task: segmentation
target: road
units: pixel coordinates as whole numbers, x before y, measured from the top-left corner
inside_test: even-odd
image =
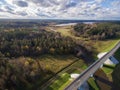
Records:
[[[78,88],[79,87],[85,82],[87,81],[89,77],[95,73],[100,67],[102,64],[103,66],[103,64],[109,57],[113,55],[120,46],[120,41],[119,41],[114,48],[104,55],[103,57],[99,59],[91,65],[83,72],[81,73],[79,77],[74,80],[69,86],[64,89],[67,90],[77,90]]]

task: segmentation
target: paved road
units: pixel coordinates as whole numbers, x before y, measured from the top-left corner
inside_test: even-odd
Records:
[[[120,42],[118,42],[114,48],[103,56],[103,57],[99,59],[91,65],[83,72],[81,73],[79,77],[74,80],[69,86],[64,89],[67,90],[77,90],[79,86],[81,86],[84,82],[88,80],[88,78],[92,75],[99,69],[102,64],[103,66],[103,64],[109,57],[113,55],[120,46]]]

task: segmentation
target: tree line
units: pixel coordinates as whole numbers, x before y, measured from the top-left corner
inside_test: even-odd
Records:
[[[7,57],[12,57],[27,56],[31,56],[35,57],[43,54],[77,54],[78,51],[81,50],[81,54],[84,54],[84,52],[86,50],[85,54],[87,51],[88,53],[92,51],[86,49],[90,47],[91,46],[87,46],[83,45],[83,42],[77,43],[79,42],[69,37],[65,37],[63,36],[59,33],[51,32],[44,30],[35,31],[19,30],[14,30],[16,31],[4,32],[4,31],[0,33],[0,52]],[[80,49],[75,49],[78,48]]]
[[[109,23],[105,22],[104,23],[100,23],[88,24],[76,24],[78,25],[74,26],[74,30],[73,31],[76,36],[81,36],[87,38],[89,38],[93,40],[103,40],[115,38],[119,36],[120,34],[120,24],[118,23],[113,23],[107,22]]]

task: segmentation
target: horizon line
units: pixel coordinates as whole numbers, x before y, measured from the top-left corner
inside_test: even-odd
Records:
[[[84,21],[82,20],[86,21],[90,21],[88,20],[93,21],[120,21],[120,19],[58,19],[60,18],[56,19],[58,18],[55,19],[51,18],[53,19],[48,18],[44,19],[45,18],[42,19],[38,18],[40,19],[34,18],[20,18],[22,19],[17,18],[13,19],[12,17],[12,19],[6,18],[0,18],[0,20],[73,20]]]

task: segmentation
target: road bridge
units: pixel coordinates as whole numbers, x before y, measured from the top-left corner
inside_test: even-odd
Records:
[[[114,53],[119,49],[120,45],[120,41],[119,41],[112,50],[111,50],[107,53],[101,58],[99,59],[91,65],[84,71],[80,74],[80,76],[73,81],[70,85],[65,88],[65,90],[76,90],[83,84],[88,80],[88,78],[92,76],[101,66],[101,64],[102,66],[104,62],[109,58],[111,58],[111,55],[112,57]]]

